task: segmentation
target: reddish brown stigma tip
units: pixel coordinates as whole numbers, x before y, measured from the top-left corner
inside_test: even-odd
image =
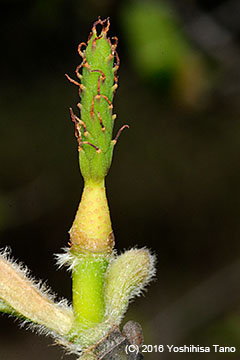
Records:
[[[103,20],[101,20],[100,16],[99,16],[97,21],[93,24],[92,31],[92,33],[96,32],[97,34],[97,28],[96,30],[97,25],[101,25],[102,27],[100,34],[102,34],[106,35],[109,30],[110,24],[110,22],[109,17]]]
[[[105,126],[104,128],[103,122],[101,116],[102,115],[98,112],[97,111],[98,118],[103,132],[104,130],[105,132]]]
[[[95,149],[97,153],[101,153],[101,149],[96,146],[93,144],[87,141],[83,141],[82,144],[86,144],[89,145]]]
[[[123,130],[126,128],[129,128],[129,125],[123,125],[118,131],[116,136],[113,141],[115,142],[113,143],[116,143]]]
[[[103,71],[102,71],[98,69],[93,69],[95,70],[91,70],[91,72],[99,72],[101,75],[101,77],[100,77],[103,83],[105,81],[106,77]]]
[[[81,146],[82,142],[81,127],[81,121],[74,113],[72,109],[72,108],[69,109],[70,113],[71,119],[74,124],[75,132],[75,136],[78,142],[78,149],[79,151],[82,150]]]
[[[86,46],[85,47],[88,45],[84,42],[81,42],[78,46],[78,52],[80,56],[84,59],[85,55],[85,51],[82,51],[82,46]]]

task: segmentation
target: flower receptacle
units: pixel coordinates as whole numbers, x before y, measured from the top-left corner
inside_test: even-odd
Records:
[[[104,179],[100,182],[96,183],[88,180],[85,184],[81,200],[72,226],[70,232],[71,250],[75,252],[82,253],[88,252],[93,253],[109,253],[112,251],[114,244],[114,238],[106,194]]]

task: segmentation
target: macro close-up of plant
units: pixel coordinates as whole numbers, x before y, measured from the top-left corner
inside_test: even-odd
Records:
[[[0,99],[0,360],[143,360],[201,360],[208,351],[212,360],[239,360],[240,314],[240,191],[240,140],[240,21],[239,0],[122,0],[59,0],[2,0],[0,16],[2,55],[0,59],[1,70]]]
[[[120,325],[130,300],[140,295],[155,274],[155,256],[146,248],[134,248],[118,255],[114,247],[115,243],[111,222],[105,187],[105,179],[111,164],[114,148],[121,132],[127,125],[122,125],[113,139],[113,128],[116,116],[113,112],[113,97],[118,85],[117,71],[119,67],[119,59],[116,50],[118,40],[115,36],[111,41],[108,35],[110,24],[109,18],[102,21],[100,17],[93,25],[87,44],[81,43],[78,48],[78,52],[82,59],[82,63],[76,68],[77,81],[66,75],[67,79],[72,83],[78,86],[80,101],[77,105],[80,111],[79,117],[70,109],[70,115],[75,128],[75,135],[78,143],[79,161],[81,173],[84,179],[84,186],[80,203],[73,223],[69,232],[70,236],[69,247],[65,247],[63,253],[56,255],[58,267],[66,266],[72,275],[72,305],[65,299],[57,302],[49,289],[32,278],[25,266],[14,261],[8,248],[2,250],[0,258],[0,311],[20,319],[21,323],[40,333],[51,336],[56,342],[64,347],[67,353],[71,353],[86,359],[97,359],[95,352],[96,344]]]

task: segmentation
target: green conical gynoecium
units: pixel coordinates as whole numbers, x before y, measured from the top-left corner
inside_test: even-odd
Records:
[[[85,181],[101,182],[106,175],[111,164],[113,149],[117,139],[112,140],[112,134],[115,116],[112,112],[113,108],[112,104],[114,92],[117,87],[117,79],[116,72],[119,66],[119,60],[116,52],[117,38],[114,38],[113,45],[107,35],[110,24],[108,19],[104,20],[99,19],[94,24],[87,44],[81,43],[78,48],[78,51],[83,60],[81,64],[76,69],[76,73],[80,81],[79,83],[71,79],[67,76],[70,80],[79,86],[81,101],[78,105],[81,113],[81,118],[78,118],[70,108],[72,120],[75,124],[75,134],[77,138],[79,146],[79,151],[80,169]],[[96,26],[101,24],[102,28],[101,32],[98,36]],[[82,67],[82,74],[79,73]],[[85,50],[82,50],[85,45]]]

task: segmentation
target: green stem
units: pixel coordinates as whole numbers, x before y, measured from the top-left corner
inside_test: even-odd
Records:
[[[78,254],[80,262],[75,267],[73,271],[72,282],[73,280],[73,304],[76,326],[85,328],[89,328],[102,321],[105,312],[104,291],[104,283],[105,273],[108,263],[106,259],[103,255],[82,254]]]

